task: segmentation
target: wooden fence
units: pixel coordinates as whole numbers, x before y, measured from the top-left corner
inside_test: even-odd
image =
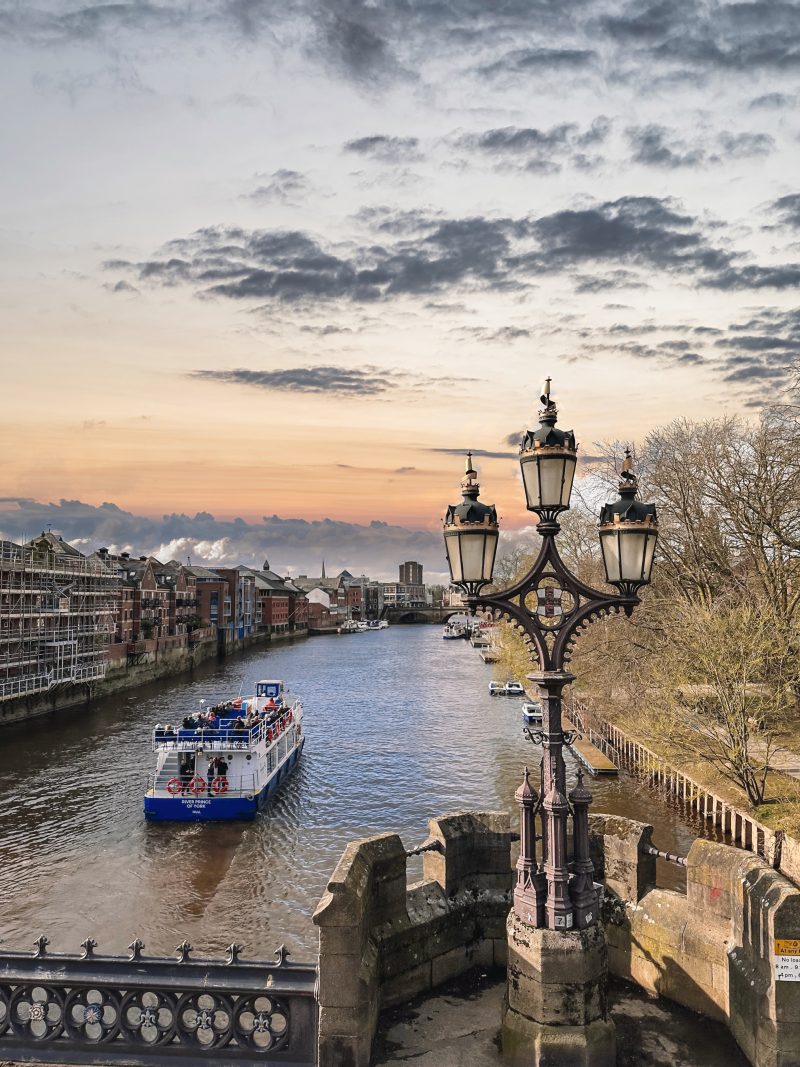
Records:
[[[613,724],[595,718],[595,726],[590,725],[588,710],[579,701],[573,701],[569,718],[586,738],[616,763],[642,775],[652,786],[677,798],[688,808],[720,830],[732,844],[758,855],[800,887],[800,842],[780,830],[775,831],[764,825],[751,815],[720,797]]]

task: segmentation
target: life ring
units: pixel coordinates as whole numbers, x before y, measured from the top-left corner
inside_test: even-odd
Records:
[[[195,776],[189,784],[189,789],[194,796],[199,796],[206,792],[206,781],[203,777]]]
[[[273,738],[273,731],[270,727],[267,731],[267,738],[268,742],[272,742]]]
[[[176,796],[183,790],[183,783],[180,777],[173,777],[167,782],[166,789],[172,796]]]
[[[293,720],[293,715],[291,711],[289,711],[287,718],[287,719],[290,724]]]
[[[221,775],[214,778],[211,787],[213,792],[217,795],[223,794],[228,792],[229,785],[227,777],[223,775]]]

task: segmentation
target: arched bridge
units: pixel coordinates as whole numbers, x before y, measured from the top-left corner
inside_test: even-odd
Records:
[[[465,615],[464,609],[421,606],[417,606],[408,606],[384,608],[383,617],[391,624],[435,623],[442,624],[455,615]]]

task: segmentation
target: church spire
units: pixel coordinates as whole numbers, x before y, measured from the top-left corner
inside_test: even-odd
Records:
[[[325,562],[323,558],[322,562],[321,577],[322,581],[326,578],[325,566]]]

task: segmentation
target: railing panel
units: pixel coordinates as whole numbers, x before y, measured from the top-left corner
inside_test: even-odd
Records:
[[[130,957],[95,955],[92,939],[83,943],[83,956],[47,953],[47,938],[38,939],[36,953],[0,953],[0,1058],[30,1063],[127,1065],[144,1067],[171,1064],[231,1063],[247,1067],[276,1064],[286,1067],[314,1067],[317,1031],[316,966],[290,963],[284,946],[276,951],[276,962],[242,961],[238,944],[229,945],[227,960],[192,959],[190,944],[183,942],[176,958],[145,957],[141,940],[132,942]]]

